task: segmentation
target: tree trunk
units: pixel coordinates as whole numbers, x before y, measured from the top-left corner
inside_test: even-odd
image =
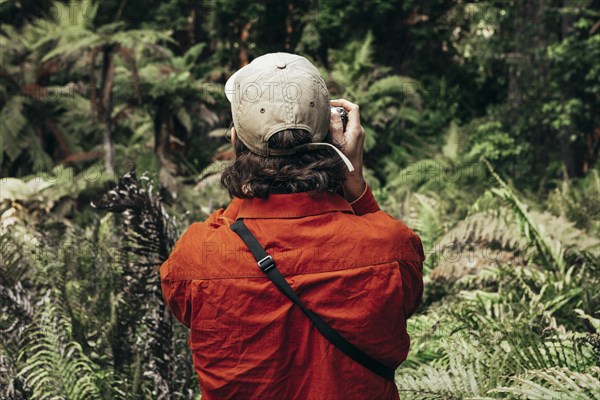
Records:
[[[247,22],[242,26],[239,39],[240,39],[239,45],[240,49],[239,54],[239,68],[241,68],[249,63],[249,58],[247,44],[248,39],[251,26],[251,22]]]
[[[113,137],[112,114],[113,99],[112,98],[112,89],[115,69],[113,49],[112,46],[104,46],[103,51],[102,84],[101,82],[99,105],[99,114],[98,116],[103,128],[103,146],[105,157],[105,169],[107,173],[114,173],[114,146]]]
[[[287,3],[286,25],[286,29],[285,46],[286,50],[290,50],[291,49],[291,45],[293,29],[293,2],[290,0],[288,0]]]
[[[204,48],[199,56],[200,59],[204,59],[212,51],[214,46],[210,42],[210,38],[204,27],[208,19],[208,14],[212,12],[210,5],[203,1],[194,2],[192,13],[192,23],[193,45],[204,42],[208,45]]]
[[[565,126],[560,129],[559,135],[560,151],[560,156],[567,174],[569,178],[581,176],[583,172],[581,158],[577,153],[575,149],[575,143],[570,139],[573,134],[572,127]],[[562,40],[566,40],[571,35],[573,25],[576,19],[572,11],[562,13],[562,22],[561,26]],[[573,90],[570,84],[563,85],[562,96],[562,105],[564,110],[569,100],[573,98]],[[563,8],[569,8],[573,6],[573,0],[563,0]]]
[[[120,57],[129,64],[129,65],[134,86],[137,103],[138,107],[142,105],[142,98],[141,87],[135,54],[135,52],[133,48],[119,47],[119,53]]]
[[[176,184],[174,176],[178,167],[170,160],[168,153],[168,149],[170,138],[170,134],[172,127],[172,121],[170,111],[165,103],[165,100],[161,99],[158,103],[158,107],[154,119],[155,145],[155,152],[158,162],[158,171],[159,181],[162,187],[165,188],[172,197],[177,197]]]
[[[524,3],[525,0],[517,0],[515,3],[514,13],[516,14],[514,19],[513,17],[514,27],[514,47],[508,55],[508,78],[507,97],[508,101],[513,107],[517,107],[520,105],[521,97],[521,87],[520,83],[521,79],[521,73],[523,69],[524,56],[523,51],[524,50],[522,45],[524,40],[523,23],[524,23],[523,19],[526,7]]]

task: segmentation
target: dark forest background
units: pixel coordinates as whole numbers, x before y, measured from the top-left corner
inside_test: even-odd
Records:
[[[367,136],[365,159],[368,179],[383,209],[419,232],[427,251],[425,301],[408,325],[413,351],[396,373],[401,397],[409,399],[521,398],[600,399],[600,183],[598,158],[600,147],[600,0],[495,0],[361,1],[353,0],[269,1],[115,0],[94,1],[0,0],[0,252],[0,333],[0,397],[12,399],[163,399],[198,398],[199,391],[187,348],[187,330],[173,322],[160,294],[158,267],[186,227],[228,203],[228,194],[219,187],[220,172],[234,156],[225,134],[232,118],[222,85],[233,72],[264,52],[286,51],[302,54],[318,65],[333,98],[343,97],[359,104]]]

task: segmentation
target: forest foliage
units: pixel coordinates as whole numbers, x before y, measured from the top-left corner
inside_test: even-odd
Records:
[[[173,321],[161,297],[158,268],[185,227],[228,203],[228,195],[219,185],[220,172],[234,156],[226,134],[232,119],[222,85],[233,72],[261,54],[280,50],[302,54],[317,64],[333,97],[345,97],[361,105],[362,122],[367,134],[365,158],[367,178],[383,209],[420,233],[427,254],[425,301],[407,325],[412,339],[411,354],[397,371],[396,382],[403,399],[600,399],[600,63],[600,2],[596,0],[455,0],[405,1],[310,0],[306,1],[184,0],[23,1],[0,0],[0,251],[0,333],[0,397],[12,399],[170,399],[197,398],[199,390],[190,359],[186,329]]]

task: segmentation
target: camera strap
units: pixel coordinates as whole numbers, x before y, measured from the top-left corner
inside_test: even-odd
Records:
[[[321,334],[337,348],[353,360],[372,372],[389,381],[394,381],[395,370],[385,365],[366,354],[350,343],[321,318],[313,312],[307,308],[277,268],[274,259],[265,250],[246,226],[241,218],[229,226],[245,243],[250,250],[257,262],[259,268],[274,284],[281,292],[300,308],[303,312],[313,323]]]

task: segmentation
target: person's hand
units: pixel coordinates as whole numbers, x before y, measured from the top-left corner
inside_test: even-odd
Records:
[[[355,169],[353,172],[349,172],[343,186],[344,196],[348,202],[352,202],[361,196],[367,186],[362,173],[363,163],[363,152],[365,137],[365,132],[360,123],[360,115],[359,106],[344,99],[337,99],[330,102],[332,106],[344,108],[348,114],[348,123],[344,132],[340,114],[333,109],[331,114],[330,131],[332,140],[340,144],[342,153],[350,160]]]

